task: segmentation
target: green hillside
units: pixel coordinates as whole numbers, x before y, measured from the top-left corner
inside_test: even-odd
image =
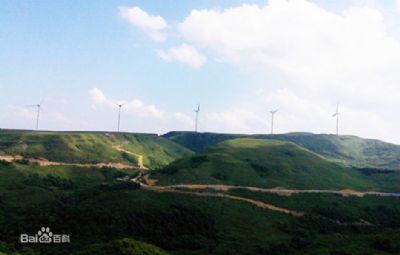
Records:
[[[133,183],[120,183],[115,181],[117,177],[133,173],[125,170],[105,169],[82,169],[74,167],[42,167],[0,162],[0,253],[11,254],[49,255],[62,254],[142,254],[129,252],[135,249],[146,254],[166,254],[155,247],[133,241],[126,241],[126,238],[143,241],[160,247],[172,254],[231,254],[236,250],[240,254],[257,251],[259,243],[267,249],[269,245],[280,240],[285,241],[289,237],[277,228],[276,223],[289,220],[289,216],[264,210],[236,201],[227,201],[222,204],[219,198],[193,197],[185,195],[156,193],[143,190]],[[19,233],[34,233],[43,226],[49,226],[54,232],[71,234],[72,244],[65,244],[62,249],[56,245],[22,245],[18,243]],[[258,232],[254,234],[252,224],[259,221]],[[264,241],[264,237],[272,233],[275,237]],[[227,233],[226,228],[233,229]],[[236,220],[242,223],[237,225]],[[228,212],[221,213],[224,209]]]
[[[376,168],[383,169],[400,169],[400,146],[372,139],[365,139],[354,136],[341,136],[322,134],[300,133],[293,133],[274,135],[244,135],[228,134],[206,133],[182,132],[171,132],[163,136],[178,143],[194,151],[203,151],[215,144],[219,142],[235,138],[241,138],[245,137],[252,138],[281,140],[293,142],[314,152],[324,156],[329,159],[348,166]]]
[[[234,134],[230,134],[208,133],[200,133],[181,131],[173,131],[163,135],[163,137],[167,138],[176,142],[196,152],[204,151],[210,147],[218,143],[226,140],[238,138],[242,137],[246,137],[246,135]]]
[[[116,183],[116,179],[127,175],[132,176],[136,176],[139,170],[137,169],[127,169],[121,170],[110,168],[82,168],[70,166],[53,166],[41,167],[35,164],[34,165],[18,163],[8,163],[0,160],[0,204],[11,209],[16,209],[47,201],[54,199],[57,195],[66,193],[67,194],[92,187],[97,185],[110,184]]]
[[[111,255],[109,254],[118,255],[168,255],[168,253],[153,245],[147,243],[126,238],[118,240],[103,244],[98,244],[92,245],[79,252],[73,255],[92,255],[94,254],[99,255]]]
[[[325,189],[353,188],[360,190],[377,186],[361,172],[354,169],[343,167],[327,160],[321,156],[293,143],[284,141],[242,138],[222,142],[201,153],[178,160],[174,162],[152,176],[159,180],[158,184],[176,184],[181,183],[192,184],[196,183],[205,184],[216,184],[220,183],[238,185],[265,187],[278,187]]]
[[[364,139],[354,136],[319,135],[304,133],[291,133],[293,134],[279,135],[274,135],[273,138],[276,139],[290,141],[294,142],[308,149],[318,153],[338,162],[358,167],[373,167],[381,169],[400,169],[400,146],[372,139]]]
[[[10,163],[0,160],[0,254],[27,255],[140,254],[172,254],[176,255],[229,254],[247,255],[254,254],[321,254],[325,255],[340,254],[396,254],[400,248],[400,198],[371,196],[359,197],[344,197],[334,194],[294,194],[290,197],[239,189],[220,191],[230,195],[246,198],[305,213],[304,217],[296,217],[288,214],[259,207],[254,204],[243,201],[204,195],[208,190],[188,194],[151,191],[137,184],[120,182],[117,178],[137,175],[140,169],[89,168],[62,165],[45,167],[23,161]],[[150,177],[158,179],[157,185],[185,183],[222,183],[247,186],[329,189],[351,188],[358,190],[400,191],[400,172],[345,168],[295,143],[279,140],[244,138],[227,140],[214,145],[204,151],[195,154],[169,140],[151,135],[100,133],[14,132],[9,136],[1,134],[2,152],[8,154],[22,154],[34,157],[45,157],[55,161],[86,162],[97,162],[127,160],[123,154],[111,147],[122,143],[124,149],[143,154],[148,160],[154,157],[153,167],[160,170],[153,171]],[[56,245],[26,245],[18,242],[20,233],[36,233],[42,226],[49,226],[54,233],[69,233],[72,240],[70,244]],[[179,158],[165,167],[161,167],[175,158]],[[75,146],[80,149],[76,151],[67,146]]]
[[[137,163],[137,157],[117,150],[112,146],[120,146],[124,149],[143,156],[144,165],[150,168],[156,168],[167,164],[178,158],[191,153],[191,151],[179,145],[172,141],[156,135],[146,134],[118,133],[96,132],[43,132],[21,131],[14,131],[0,130],[0,154],[22,155],[28,157],[44,158],[51,161],[74,163],[90,163],[113,162]]]
[[[389,197],[385,198],[375,197],[342,197],[335,195],[305,194],[288,197],[245,191],[233,190],[242,196],[254,198],[288,208],[306,211],[306,216],[297,218],[289,215],[260,208],[250,204],[216,197],[204,197],[170,193],[157,193],[139,189],[135,185],[121,184],[106,184],[96,185],[83,189],[49,188],[44,186],[40,187],[33,183],[23,182],[30,192],[25,192],[17,198],[0,195],[0,254],[60,255],[75,254],[131,254],[132,249],[159,251],[158,248],[127,239],[139,240],[159,247],[171,254],[213,254],[217,255],[230,254],[246,255],[257,254],[395,254],[399,247],[400,207],[400,199]],[[17,240],[20,233],[34,233],[43,225],[51,227],[53,231],[70,234],[73,241],[60,247],[56,245],[20,245]],[[21,193],[20,186],[10,187],[8,192]],[[368,221],[370,225],[351,225],[361,219]]]

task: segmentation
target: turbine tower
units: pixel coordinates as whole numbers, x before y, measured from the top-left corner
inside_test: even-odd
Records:
[[[38,104],[34,105],[27,105],[27,107],[37,107],[36,121],[35,130],[38,130],[39,129],[39,125],[40,109],[43,102],[43,100],[40,100],[42,101]]]
[[[270,111],[271,115],[271,135],[273,134],[274,128],[274,117],[275,113],[276,113],[280,110],[278,109],[274,110],[272,110]]]
[[[120,122],[121,112],[121,108],[125,105],[123,104],[119,104],[117,103],[118,108],[119,106],[118,115],[118,125],[117,132],[120,132]]]
[[[197,134],[198,130],[198,120],[200,109],[200,105],[199,103],[197,109],[194,110],[195,114],[196,112],[195,123],[195,131]]]
[[[339,105],[338,103],[336,110],[336,111],[332,116],[332,117],[336,117],[336,134],[338,137],[339,133],[339,116],[340,114],[339,109]]]

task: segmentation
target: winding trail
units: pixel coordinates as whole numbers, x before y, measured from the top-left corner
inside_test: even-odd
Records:
[[[285,208],[276,206],[262,201],[219,192],[209,192],[187,191],[180,189],[183,188],[198,189],[203,190],[211,187],[219,191],[228,191],[234,188],[243,188],[243,187],[224,185],[182,185],[160,186],[148,185],[141,182],[139,177],[135,180],[139,181],[141,188],[152,191],[157,192],[162,192],[183,194],[195,196],[208,197],[214,197],[225,198],[244,202],[252,204],[260,208],[274,211],[287,214],[296,217],[301,217],[305,215],[305,213],[301,211],[292,210]],[[347,222],[322,216],[314,216],[331,222],[341,226],[375,226],[375,225],[363,219],[356,221]],[[254,191],[259,191],[259,188],[251,187],[244,187]],[[141,175],[143,176],[145,180],[145,176]]]
[[[44,158],[37,158],[27,157],[20,155],[0,155],[0,160],[8,162],[12,162],[20,160],[26,160],[30,163],[35,163],[41,166],[74,166],[84,168],[101,168],[106,167],[118,169],[128,169],[139,168],[147,171],[148,168],[144,166],[143,161],[143,155],[138,154],[121,148],[129,143],[127,141],[118,145],[112,146],[112,148],[118,151],[127,153],[128,154],[133,155],[138,159],[137,166],[132,165],[119,162],[111,162],[89,163],[72,163],[52,161]]]
[[[264,209],[266,209],[292,215],[293,216],[300,217],[305,214],[302,212],[291,210],[256,200],[237,196],[222,193],[200,192],[196,192],[179,190],[166,186],[152,186],[141,183],[141,187],[144,189],[157,192],[162,192],[175,193],[207,197],[215,197],[226,198],[240,201],[250,203]]]
[[[38,158],[40,159],[34,158],[24,157],[20,155],[2,155],[1,157],[0,155],[0,160],[8,162],[12,162],[20,160],[26,160],[30,163],[36,163],[40,166],[74,166],[84,168],[101,168],[106,167],[120,169],[129,169],[136,168],[136,167],[128,164],[120,163],[109,162],[99,163],[70,163],[62,162],[50,161],[44,158]]]
[[[387,192],[365,191],[355,191],[350,189],[336,190],[319,190],[315,189],[303,190],[296,189],[274,188],[269,189],[256,187],[246,186],[238,186],[218,184],[214,185],[202,184],[180,184],[176,185],[163,186],[163,187],[173,189],[182,189],[182,188],[194,190],[204,190],[209,189],[221,191],[228,191],[234,189],[242,189],[251,191],[256,192],[260,192],[271,193],[280,195],[285,196],[290,196],[293,194],[311,193],[328,194],[336,194],[344,196],[353,196],[362,197],[366,195],[372,195],[386,197],[388,196],[393,197],[400,197],[400,193]]]
[[[158,181],[149,177],[150,173],[142,174],[138,177],[131,180],[140,184],[141,188],[156,192],[163,192],[184,194],[197,196],[218,197],[231,199],[249,203],[261,208],[288,214],[296,217],[300,217],[304,215],[304,212],[292,210],[280,207],[257,200],[224,193],[234,189],[242,189],[254,192],[263,192],[281,195],[282,196],[290,196],[293,194],[311,193],[324,194],[337,194],[345,197],[352,196],[362,197],[366,195],[400,197],[400,193],[390,193],[371,191],[360,192],[349,189],[337,190],[320,190],[312,189],[308,190],[288,189],[276,187],[271,189],[248,186],[238,186],[218,184],[213,185],[205,184],[184,184],[161,186],[154,185]],[[334,222],[340,225],[366,225],[370,226],[373,224],[361,219],[359,222],[345,222],[336,221]],[[209,189],[217,191],[215,192],[208,192]]]
[[[127,141],[123,143],[118,145],[112,146],[112,148],[118,151],[126,153],[132,155],[136,157],[138,161],[137,163],[137,167],[141,169],[148,169],[148,168],[144,166],[143,159],[144,159],[143,155],[129,151],[123,148],[123,146],[127,145],[129,142],[127,142]]]

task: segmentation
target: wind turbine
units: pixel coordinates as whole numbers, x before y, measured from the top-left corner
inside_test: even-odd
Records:
[[[118,127],[117,132],[120,132],[120,123],[121,109],[125,104],[117,104],[119,103],[115,104],[119,107],[118,116]]]
[[[339,104],[337,104],[336,112],[332,115],[332,117],[336,117],[336,134],[338,137],[339,133],[339,114],[340,116],[339,108]]]
[[[195,123],[195,131],[197,134],[198,130],[198,120],[200,109],[200,105],[199,103],[197,109],[194,110],[195,114],[196,112]]]
[[[43,100],[40,100],[42,101],[38,104],[34,105],[27,105],[27,107],[37,107],[36,123],[35,129],[38,130],[39,126],[39,125],[40,109],[43,102]]]
[[[276,113],[280,110],[278,109],[274,110],[272,110],[270,111],[271,115],[271,134],[273,134],[274,128],[274,117],[275,113]]]

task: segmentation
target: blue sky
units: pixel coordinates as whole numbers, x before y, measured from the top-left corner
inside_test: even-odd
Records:
[[[335,122],[331,117],[339,101],[341,114],[341,133],[377,138],[400,143],[400,138],[394,132],[400,128],[400,120],[393,109],[399,106],[394,95],[398,92],[400,52],[400,44],[397,27],[400,12],[396,1],[309,1],[302,0],[248,1],[227,0],[220,1],[178,1],[146,1],[3,1],[0,10],[0,104],[2,110],[0,126],[4,128],[34,128],[34,108],[24,107],[44,99],[40,123],[41,129],[60,130],[116,130],[117,102],[127,103],[122,113],[122,131],[162,133],[172,130],[192,130],[195,104],[201,103],[200,131],[266,133],[269,129],[270,110],[278,108],[275,131],[279,132],[306,131],[321,133],[334,133]]]

